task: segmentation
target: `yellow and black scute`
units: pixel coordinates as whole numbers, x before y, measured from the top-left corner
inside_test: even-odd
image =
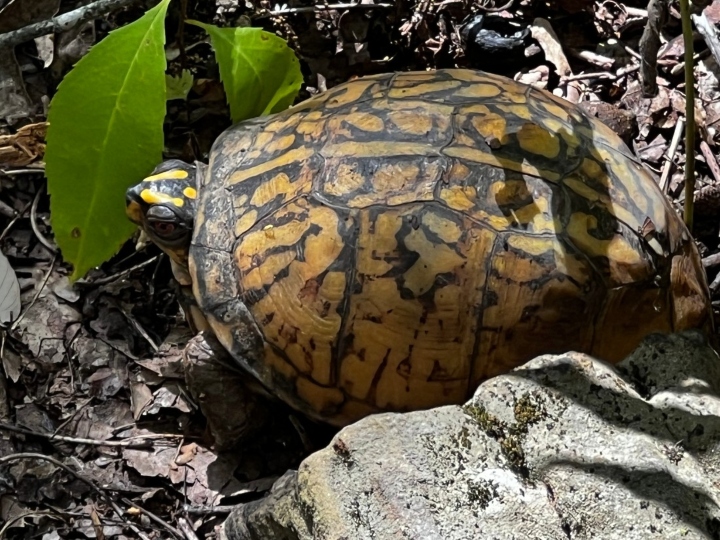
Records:
[[[647,333],[711,326],[708,291],[699,256],[687,230],[649,174],[611,130],[576,107],[552,95],[491,74],[466,69],[370,76],[345,83],[279,114],[239,124],[227,130],[215,144],[199,193],[198,210],[189,260],[194,293],[214,332],[240,363],[283,400],[312,417],[343,426],[372,412],[412,410],[465,401],[482,380],[510,369],[540,354],[580,350],[613,362],[625,357]]]

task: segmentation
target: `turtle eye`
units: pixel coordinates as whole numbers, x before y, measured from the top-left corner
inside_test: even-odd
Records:
[[[166,241],[174,241],[183,237],[187,230],[181,217],[173,210],[164,205],[156,205],[149,208],[146,215],[148,225],[151,230],[157,237]]]
[[[152,223],[153,230],[161,237],[172,236],[176,232],[177,228],[176,224],[174,223],[163,221],[156,221]]]

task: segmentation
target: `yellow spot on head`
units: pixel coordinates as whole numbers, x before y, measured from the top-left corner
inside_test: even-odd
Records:
[[[187,187],[183,189],[183,193],[187,198],[192,199],[196,199],[197,195],[197,192],[195,188],[189,187]]]
[[[156,174],[145,178],[144,181],[148,181],[171,180],[180,180],[184,179],[188,177],[188,172],[184,170],[178,169],[174,169],[172,170]]]
[[[141,198],[148,204],[170,203],[178,207],[182,207],[184,204],[184,200],[180,198],[170,196],[164,193],[153,191],[149,189],[144,189],[140,194]]]

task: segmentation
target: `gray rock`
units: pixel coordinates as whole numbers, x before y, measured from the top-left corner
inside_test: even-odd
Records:
[[[224,534],[228,540],[265,539],[293,540],[300,539],[444,539],[681,539],[720,538],[720,457],[720,362],[717,355],[696,333],[665,336],[651,336],[629,357],[615,367],[579,353],[539,357],[512,372],[484,382],[466,406],[449,406],[421,412],[373,415],[340,431],[328,447],[308,457],[298,468],[279,479],[266,499],[239,506],[225,523]]]

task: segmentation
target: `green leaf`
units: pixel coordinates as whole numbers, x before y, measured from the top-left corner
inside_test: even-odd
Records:
[[[45,161],[51,205],[51,221],[56,241],[61,250],[64,260],[73,264],[72,281],[85,275],[88,270],[109,259],[130,236],[136,228],[124,214],[124,195],[127,187],[149,173],[162,158],[163,142],[163,122],[166,109],[164,17],[170,0],[161,0],[159,4],[145,13],[140,19],[111,33],[89,51],[63,79],[50,105]]]
[[[230,108],[232,120],[236,122],[255,117],[274,113],[288,108],[293,102],[299,91],[303,80],[298,59],[292,50],[282,38],[258,28],[222,28],[192,20],[186,22],[202,27],[210,36],[220,70],[220,74]]]
[[[192,73],[188,69],[183,69],[180,76],[176,76],[166,75],[167,99],[168,101],[176,99],[186,99],[189,92],[192,87],[194,80]]]

